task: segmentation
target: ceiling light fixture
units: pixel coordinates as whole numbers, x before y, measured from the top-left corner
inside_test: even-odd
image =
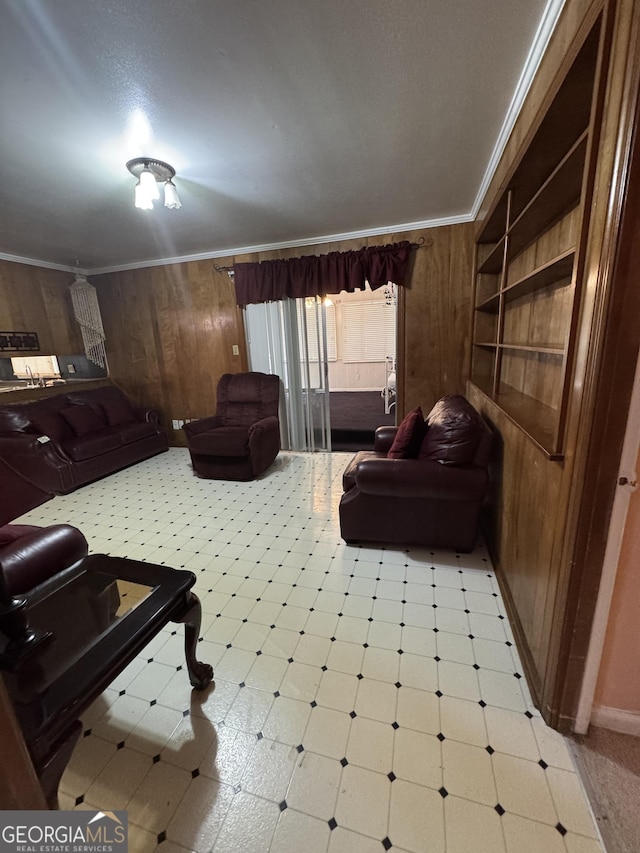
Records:
[[[175,169],[167,163],[155,159],[144,157],[138,157],[127,162],[126,167],[138,180],[135,189],[135,207],[147,210],[153,208],[153,201],[159,198],[158,183],[164,183],[164,206],[174,210],[182,207],[175,185],[172,180],[175,175]]]

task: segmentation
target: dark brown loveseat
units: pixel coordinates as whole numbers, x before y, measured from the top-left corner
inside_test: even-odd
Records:
[[[489,489],[488,465],[493,435],[479,414],[463,396],[449,395],[438,401],[424,422],[419,409],[410,414],[400,427],[381,427],[376,431],[374,451],[361,451],[351,460],[343,475],[344,492],[339,507],[341,534],[347,543],[370,542],[450,548],[464,552],[472,550],[476,543],[480,511]],[[405,434],[404,458],[397,451],[391,456],[394,441],[401,429]],[[407,422],[412,420],[411,429],[406,430]]]
[[[134,408],[124,393],[114,385],[95,389],[60,394],[31,402],[0,406],[0,459],[22,478],[47,493],[64,494],[101,477],[168,449],[167,432],[159,425],[159,414],[154,410],[141,410]]]

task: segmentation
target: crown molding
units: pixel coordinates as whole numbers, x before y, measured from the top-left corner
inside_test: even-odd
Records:
[[[72,273],[87,274],[87,271],[76,266],[70,266],[48,262],[42,260],[24,257],[0,252],[0,260],[4,260],[16,263],[54,270]]]
[[[532,83],[566,0],[548,0],[530,50],[526,60],[486,169],[471,211],[471,219],[475,220],[485,195],[494,176],[508,140]]]

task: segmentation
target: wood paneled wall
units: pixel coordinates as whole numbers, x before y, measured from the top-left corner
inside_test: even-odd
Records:
[[[89,277],[97,289],[105,333],[110,377],[139,404],[152,405],[161,408],[173,444],[185,445],[183,432],[171,430],[171,421],[203,417],[215,413],[217,384],[221,374],[239,372],[248,369],[241,311],[236,307],[234,286],[226,272],[217,272],[215,266],[231,264],[232,258],[214,261],[201,261],[154,267]],[[238,346],[239,355],[233,355],[233,346]]]
[[[0,329],[5,330],[37,332],[39,340],[41,354],[71,354],[84,352],[80,329],[74,318],[69,289],[74,277],[71,273],[0,260]]]
[[[216,271],[216,266],[229,266],[236,262],[351,250],[366,245],[377,245],[407,239],[415,243],[424,237],[425,245],[412,254],[410,288],[400,289],[399,320],[404,329],[404,348],[399,354],[399,386],[404,388],[404,405],[401,400],[398,414],[421,403],[426,412],[443,393],[463,393],[469,348],[471,284],[472,223],[396,234],[305,247],[106,274],[89,278],[97,288],[106,336],[106,344],[111,378],[141,404],[153,404],[162,408],[167,426],[175,419],[196,418],[215,412],[215,388],[222,373],[246,370],[248,364],[241,311],[236,307],[234,285],[226,273]],[[172,444],[185,445],[182,432],[170,430]],[[232,355],[233,345],[239,346],[239,356]]]

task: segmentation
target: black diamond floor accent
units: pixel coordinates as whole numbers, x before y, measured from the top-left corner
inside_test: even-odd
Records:
[[[77,797],[75,801],[75,805],[77,806],[83,803],[84,801],[84,795],[81,795]]]
[[[200,772],[198,768],[195,768],[192,772],[191,774],[192,778],[197,778],[200,774]]]
[[[349,762],[348,761],[345,756],[340,762],[343,767],[347,766]]]
[[[305,750],[302,744],[299,744],[296,748],[297,752],[300,753]]]
[[[445,740],[445,737],[443,733],[439,733],[437,736],[438,740],[441,742]]]
[[[390,782],[391,780],[391,782],[395,781],[396,777],[394,773],[392,772],[390,772],[387,776]]]
[[[548,765],[545,761],[541,759],[538,763],[540,767],[544,770],[546,770],[548,766]]]
[[[157,839],[158,844],[159,844],[163,843],[166,839],[167,838],[166,831],[163,831],[158,834]]]
[[[317,707],[317,703],[314,699],[310,704],[312,708],[313,708]]]
[[[555,828],[556,828],[559,833],[563,836],[567,834],[567,829],[560,823],[558,823]]]
[[[284,800],[279,803],[279,805],[280,811],[284,811],[287,807],[287,805],[286,800]]]
[[[494,749],[490,746],[492,745],[488,745],[486,748],[486,750],[490,756],[491,755],[494,754]]]
[[[396,730],[399,728],[399,723],[398,725],[397,721],[395,721],[391,724],[393,729]]]
[[[349,715],[353,720],[357,715],[355,711],[351,711]]]
[[[125,743],[126,742],[122,741],[117,744],[117,749],[119,750],[125,747]]]
[[[152,759],[154,764],[160,762],[161,758],[160,754],[158,754],[152,757],[154,758]]]
[[[328,822],[329,827],[332,832],[338,825],[337,822],[333,816]]]
[[[383,846],[385,850],[389,850],[392,847],[392,843],[388,837],[385,837],[382,841],[382,846]]]
[[[441,787],[439,790],[439,792],[443,799],[447,797],[448,796],[448,792],[445,787]]]
[[[494,807],[496,812],[501,816],[505,814],[505,809],[502,807],[500,803],[499,803]]]

